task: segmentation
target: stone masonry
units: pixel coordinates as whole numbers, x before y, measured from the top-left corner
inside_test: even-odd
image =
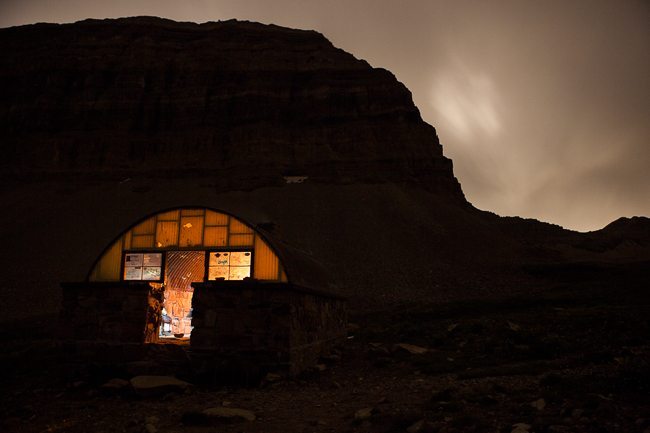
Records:
[[[251,281],[217,281],[204,283],[194,283],[193,314],[193,330],[191,340],[191,350],[196,370],[219,377],[246,374],[246,380],[253,380],[269,372],[273,372],[285,375],[295,375],[314,365],[320,356],[327,354],[332,347],[345,339],[347,314],[345,300],[334,295],[310,290],[286,283],[266,283]]]
[[[192,367],[191,375],[212,383],[221,382],[254,383],[271,372],[287,376],[294,376],[313,366],[320,356],[328,355],[333,346],[344,341],[346,334],[347,308],[345,299],[335,295],[304,288],[288,283],[266,283],[253,280],[238,281],[214,281],[194,284],[192,331],[190,346],[186,348]],[[62,339],[89,354],[89,359],[97,358],[108,359],[105,351],[108,346],[113,353],[111,359],[123,358],[128,352],[130,360],[146,352],[145,343],[158,343],[157,331],[160,325],[163,294],[163,289],[159,284],[144,282],[81,282],[61,284],[63,291],[63,303],[61,313]]]
[[[61,283],[63,291],[63,303],[61,313],[62,336],[68,340],[89,342],[136,343],[155,342],[157,338],[157,330],[159,325],[162,296],[160,285],[147,282],[84,282],[80,283]]]

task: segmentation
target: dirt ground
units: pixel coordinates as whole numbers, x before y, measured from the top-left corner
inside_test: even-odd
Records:
[[[5,336],[9,341],[2,356],[3,372],[0,414],[1,432],[198,432],[518,432],[650,432],[650,290],[646,271],[629,278],[570,279],[547,281],[547,289],[534,295],[498,301],[477,301],[438,305],[421,305],[362,316],[352,316],[348,342],[316,368],[297,379],[267,381],[258,387],[202,387],[200,383],[181,393],[172,392],[154,397],[136,396],[128,387],[110,392],[100,386],[118,373],[88,366],[73,368],[60,362],[56,342]],[[255,421],[240,419],[226,423],[201,415],[204,409],[216,407],[239,408],[254,412]]]

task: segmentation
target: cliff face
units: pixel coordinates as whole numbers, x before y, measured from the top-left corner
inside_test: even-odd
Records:
[[[249,188],[281,182],[284,174],[302,175],[321,181],[416,181],[462,198],[460,187],[452,173],[451,161],[444,157],[434,128],[422,121],[409,92],[389,71],[374,68],[332,45],[319,33],[246,22],[230,21],[204,24],[180,23],[154,18],[134,18],[114,20],[90,20],[68,25],[40,24],[0,30],[0,87],[0,133],[3,137],[3,173],[49,173],[118,172],[221,171]]]

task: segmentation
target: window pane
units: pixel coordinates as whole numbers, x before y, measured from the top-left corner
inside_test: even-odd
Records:
[[[279,261],[277,256],[264,240],[259,235],[255,235],[255,255],[254,278],[262,280],[278,280],[279,276]]]
[[[227,232],[227,227],[207,227],[206,225],[204,236],[204,246],[226,246],[228,233]]]
[[[153,247],[154,239],[154,235],[133,235],[131,245],[132,248],[149,248]]]
[[[142,266],[136,266],[132,267],[125,267],[124,270],[124,279],[127,280],[141,280],[142,278]]]
[[[203,240],[203,216],[192,216],[190,217],[181,217],[179,246],[184,247],[201,245]]]
[[[159,221],[157,225],[156,242],[156,247],[160,248],[177,245],[178,233],[178,222],[174,221]]]
[[[143,262],[143,254],[141,253],[127,253],[129,254],[125,254],[125,267],[142,266]]]
[[[162,253],[144,253],[143,256],[143,266],[155,266],[159,267],[162,266]]]
[[[155,218],[152,217],[142,222],[136,226],[134,227],[132,231],[134,235],[153,234],[155,229]]]
[[[211,252],[209,260],[209,266],[228,266],[230,262],[230,252]]]
[[[152,281],[156,281],[161,279],[161,267],[153,266],[143,266],[142,269],[142,279],[145,280]]]
[[[181,212],[181,216],[200,216],[204,215],[204,209],[182,209]]]
[[[227,266],[210,266],[209,269],[208,279],[211,280],[215,280],[221,278],[223,278],[227,280],[229,276],[229,267]]]
[[[251,252],[232,252],[230,256],[230,266],[250,266],[251,262]]]
[[[228,224],[228,215],[208,210],[207,209],[205,216],[205,224],[212,226],[224,226]]]
[[[229,240],[229,246],[241,246],[252,247],[254,240],[254,235],[250,234],[231,234]]]
[[[248,234],[253,233],[253,230],[246,225],[240,221],[232,217],[230,219],[230,232],[231,234],[235,233],[238,234]]]
[[[250,268],[249,266],[245,266],[235,267],[231,266],[230,269],[229,279],[232,280],[242,280],[246,277],[250,277]]]
[[[160,214],[159,213],[157,218],[158,220],[159,221],[178,221],[179,219],[179,214],[180,214],[179,210],[175,210],[167,212],[165,212]]]

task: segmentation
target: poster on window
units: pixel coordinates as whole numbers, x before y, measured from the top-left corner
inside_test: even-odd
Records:
[[[214,280],[223,279],[228,280],[229,278],[229,267],[227,266],[210,266],[209,269],[208,276],[208,280]]]
[[[129,267],[142,266],[143,264],[143,254],[141,253],[129,253],[125,254],[125,267]]]
[[[142,266],[129,266],[124,268],[124,279],[127,280],[142,280]]]
[[[143,256],[143,266],[148,267],[161,267],[162,265],[162,253],[144,253]]]
[[[229,266],[230,262],[230,252],[210,252],[209,266]]]
[[[161,279],[161,267],[154,266],[148,267],[146,266],[142,268],[142,280],[152,281],[156,281]]]
[[[251,259],[252,255],[251,252],[245,251],[240,252],[232,252],[230,256],[230,266],[251,266]]]
[[[245,278],[250,276],[250,267],[248,266],[231,267],[233,266],[230,267],[229,278],[231,280],[242,280]]]

